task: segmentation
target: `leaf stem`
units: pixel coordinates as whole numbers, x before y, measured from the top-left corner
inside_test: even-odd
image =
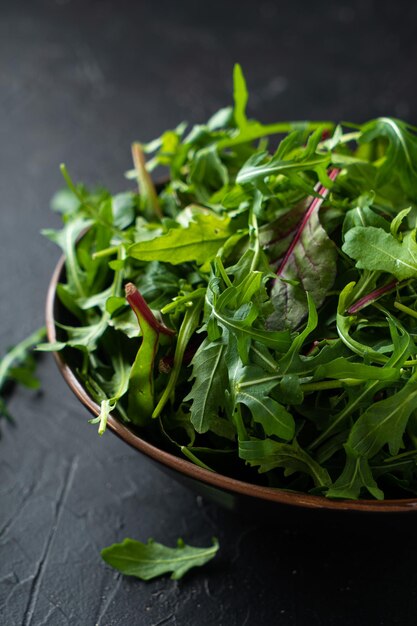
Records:
[[[120,246],[112,246],[93,253],[92,256],[93,260],[106,257],[111,256],[117,253],[118,251]]]
[[[175,335],[176,331],[166,326],[157,320],[143,297],[133,283],[128,283],[125,287],[126,295],[126,299],[134,311],[138,310],[149,325],[156,331],[171,336]]]
[[[238,134],[233,137],[229,137],[219,141],[217,145],[218,150],[220,150],[244,143],[250,142],[263,137],[270,135],[285,133],[293,131],[300,123],[298,122],[286,122],[266,125],[256,124],[249,122],[243,130],[239,130]],[[335,127],[333,122],[309,122],[307,128],[310,132],[322,127],[331,130]]]
[[[195,464],[200,467],[215,473],[215,470],[210,467],[202,461],[195,456],[187,446],[181,446],[181,450],[184,455]]]
[[[227,288],[228,287],[232,287],[232,283],[229,277],[226,272],[222,261],[220,256],[217,256],[215,260],[217,267],[224,282]]]
[[[344,379],[306,383],[301,384],[300,386],[303,392],[319,391],[323,390],[343,388],[347,386],[357,386],[363,384],[364,380],[349,378]]]
[[[347,313],[350,315],[356,314],[360,310],[365,307],[374,302],[382,296],[391,291],[395,289],[398,285],[398,281],[394,280],[386,285],[375,290],[364,296],[348,308]]]
[[[417,311],[416,311],[397,301],[394,302],[394,307],[403,312],[411,316],[412,317],[417,319]]]
[[[192,292],[188,293],[183,296],[178,296],[174,298],[172,302],[168,304],[161,309],[161,314],[166,314],[178,308],[178,306],[185,305],[193,300],[198,299],[205,296],[206,290],[205,288],[200,288]]]
[[[258,263],[260,251],[259,233],[257,217],[256,217],[253,206],[252,206],[250,210],[249,219],[249,228],[250,226],[249,235],[250,239],[253,246],[254,254],[251,264],[250,271],[255,271]],[[261,205],[262,198],[260,197],[258,201]]]
[[[203,301],[201,298],[199,301],[190,303],[193,304],[186,309],[183,321],[180,328],[174,358],[174,364],[166,387],[157,405],[152,414],[152,418],[157,418],[161,413],[165,405],[174,391],[183,361],[184,353],[188,343],[198,326]]]
[[[237,431],[239,441],[246,441],[249,439],[247,431],[243,421],[240,404],[238,403],[235,407],[233,412],[232,419]]]
[[[280,277],[283,273],[286,266],[300,238],[302,233],[313,213],[319,210],[320,206],[331,190],[319,184],[316,185],[316,189],[320,196],[313,199],[300,224],[294,238],[285,255],[277,271],[277,277]],[[341,170],[334,168],[329,172],[329,179],[334,181]]]
[[[144,154],[142,147],[139,143],[135,142],[131,147],[132,155],[135,168],[137,175],[139,189],[139,193],[143,195],[149,209],[153,211],[157,218],[161,220],[163,216],[159,203],[158,197],[152,180],[146,168],[146,164]]]

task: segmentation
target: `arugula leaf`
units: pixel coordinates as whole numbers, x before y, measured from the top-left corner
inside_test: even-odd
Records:
[[[372,209],[371,206],[374,201],[374,194],[367,194],[357,199],[356,206],[348,211],[347,212],[344,218],[342,230],[343,238],[350,229],[357,227],[365,227],[370,226],[383,229],[384,231],[389,232],[390,228],[389,222],[383,217]]]
[[[235,64],[233,73],[234,89],[234,117],[237,125],[240,129],[244,129],[248,123],[245,111],[248,99],[248,93],[244,76],[240,64]]]
[[[359,380],[370,380],[395,381],[399,379],[401,371],[397,368],[383,367],[379,367],[348,361],[345,357],[340,357],[328,363],[317,367],[314,376],[317,379],[327,378],[336,379],[340,379],[353,378]]]
[[[45,343],[37,346],[37,350],[42,351],[59,351],[67,347],[71,347],[76,348],[84,352],[93,351],[97,348],[98,343],[108,326],[108,320],[109,316],[105,314],[99,320],[94,322],[89,325],[81,326],[69,326],[57,323],[58,327],[66,332],[68,337],[66,341],[58,341],[54,343]]]
[[[349,444],[345,444],[345,448],[347,460],[343,472],[330,488],[326,491],[326,496],[330,498],[355,499],[359,498],[363,489],[365,489],[375,498],[379,500],[384,499],[384,493],[379,489],[373,476],[372,471],[366,458],[358,455],[350,448]]]
[[[135,423],[143,426],[148,423],[154,409],[154,379],[153,374],[154,364],[159,342],[159,333],[163,326],[154,317],[141,295],[132,283],[128,283],[125,288],[127,300],[137,318],[141,333],[142,339],[130,372],[129,381],[128,409],[131,420]]]
[[[397,119],[385,117],[382,117],[371,121],[362,126],[359,140],[361,144],[383,138],[388,139],[389,145],[382,163],[378,167],[378,183],[383,184],[393,176],[398,177],[402,186],[410,198],[416,199],[417,171],[417,138],[411,126]]]
[[[409,418],[412,412],[417,409],[417,374],[414,374],[401,390],[389,397],[373,404],[361,415],[352,428],[347,442],[353,452],[366,458],[372,458],[383,446],[388,444],[391,455],[396,455],[403,444],[402,437]]]
[[[219,249],[233,233],[229,217],[222,217],[212,214],[197,213],[186,228],[172,228],[165,234],[154,239],[137,242],[128,248],[128,254],[133,258],[143,261],[157,261],[170,263],[175,265],[190,261],[194,261],[200,265],[214,258]]]
[[[338,334],[347,347],[353,352],[364,358],[377,362],[384,363],[387,361],[387,357],[382,353],[365,344],[358,341],[352,336],[350,330],[355,320],[354,316],[345,315],[351,300],[355,284],[353,281],[345,286],[343,290],[340,292],[336,320]]]
[[[77,296],[86,296],[85,286],[86,276],[81,269],[76,252],[76,243],[82,232],[92,225],[92,221],[88,220],[83,217],[77,217],[72,219],[66,224],[65,228],[60,231],[56,231],[49,229],[42,230],[42,234],[61,247],[65,257],[65,264],[67,275],[68,285]]]
[[[324,487],[330,485],[331,480],[327,471],[314,461],[315,460],[301,448],[295,440],[292,444],[286,444],[277,442],[271,439],[259,440],[254,438],[248,441],[239,441],[239,456],[245,460],[253,466],[259,466],[259,472],[263,473],[267,472],[276,467],[283,467],[287,474],[297,471],[310,475],[317,487]]]
[[[319,446],[330,435],[342,428],[345,420],[360,408],[364,406],[369,400],[374,398],[377,393],[386,385],[378,379],[373,381],[370,381],[361,388],[359,388],[357,393],[343,409],[333,417],[332,421],[328,427],[314,440],[310,446],[311,451]],[[393,351],[391,356],[388,361],[384,364],[382,370],[394,367],[399,369],[405,362],[413,348],[413,343],[409,334],[401,328],[399,328],[390,320],[390,330],[393,343]]]
[[[224,186],[228,184],[229,178],[228,170],[219,157],[216,146],[212,145],[197,151],[194,160],[190,173],[189,179],[191,184],[196,188],[196,197],[199,201],[209,203],[212,191]]]
[[[187,302],[187,307],[181,327],[179,331],[177,343],[174,356],[173,368],[171,371],[169,380],[161,397],[157,405],[152,414],[153,418],[158,417],[164,407],[170,396],[175,394],[175,388],[179,375],[187,345],[199,325],[199,321],[202,305],[202,299]]]
[[[294,185],[311,192],[311,188],[300,175],[301,172],[308,171],[324,171],[330,163],[330,155],[326,153],[322,154],[317,153],[316,149],[322,134],[323,128],[318,128],[311,137],[306,147],[297,156],[297,158],[283,158],[292,154],[284,153],[278,149],[277,153],[272,158],[265,152],[259,152],[250,157],[239,172],[235,181],[240,185],[244,185],[250,183],[258,184],[262,181],[271,176],[283,175],[288,177]],[[295,131],[293,136],[301,146],[302,136],[299,131]]]
[[[107,382],[105,381],[101,383],[104,392],[108,396],[104,399],[100,400],[100,414],[95,418],[88,421],[92,424],[99,423],[98,432],[99,435],[103,435],[106,429],[108,419],[109,415],[116,407],[121,398],[127,393],[129,385],[129,380],[131,371],[131,367],[130,363],[126,362],[124,358],[121,345],[113,346],[111,362],[113,371],[111,379]]]
[[[219,327],[224,330],[226,338],[230,334],[238,339],[238,349],[242,361],[247,362],[249,349],[251,341],[257,341],[273,348],[280,352],[284,352],[288,350],[291,344],[291,339],[288,331],[270,331],[254,326],[260,314],[260,305],[251,299],[253,286],[259,278],[255,271],[254,282],[248,277],[240,282],[237,286],[231,285],[222,293],[218,294],[218,279],[213,279],[208,286],[206,296],[206,305],[210,315],[208,326],[208,331],[213,333],[212,338],[216,336],[215,328]]]
[[[401,280],[417,276],[417,245],[415,231],[407,232],[401,242],[392,234],[386,232],[380,228],[368,226],[369,227],[355,227],[347,231],[342,249],[347,255],[356,260],[356,265],[359,269],[376,270],[387,272]]]
[[[287,441],[293,438],[295,431],[295,425],[293,417],[285,408],[269,395],[272,390],[279,382],[275,377],[271,377],[261,368],[257,366],[244,366],[241,361],[236,350],[231,349],[227,357],[231,395],[233,404],[232,413],[235,409],[236,404],[243,404],[250,410],[253,420],[262,425],[265,434],[269,436],[274,435]]]
[[[40,328],[8,351],[0,360],[0,392],[4,391],[5,386],[9,381],[18,383],[33,389],[39,388],[39,381],[34,374],[35,364],[32,353],[37,344],[44,339],[46,332],[45,328]],[[0,415],[9,416],[4,398],[0,395]]]
[[[259,386],[248,387],[243,389],[239,388],[236,397],[237,402],[245,405],[250,409],[253,419],[262,425],[266,435],[275,435],[285,440],[291,440],[294,435],[295,429],[294,421],[292,415],[281,405],[273,399],[263,393]]]
[[[226,345],[221,338],[214,342],[206,338],[197,351],[192,361],[193,370],[192,377],[195,381],[190,392],[183,400],[192,402],[190,420],[197,432],[202,434],[210,429],[212,421],[217,418],[219,411],[225,408],[226,399],[225,394],[228,384],[227,370],[224,359]]]
[[[218,540],[213,537],[213,546],[206,548],[200,548],[187,545],[179,538],[176,548],[171,548],[150,539],[145,543],[127,538],[121,543],[112,545],[102,550],[101,554],[104,561],[111,566],[124,574],[136,577],[146,581],[163,575],[172,572],[171,579],[179,580],[192,568],[202,566],[214,558],[219,548]]]

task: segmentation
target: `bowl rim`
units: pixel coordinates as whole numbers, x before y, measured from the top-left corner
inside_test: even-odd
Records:
[[[322,496],[262,486],[238,480],[223,474],[213,472],[198,466],[186,459],[176,456],[157,447],[143,439],[131,430],[110,413],[107,424],[109,429],[121,439],[153,460],[192,479],[197,480],[215,488],[234,494],[238,494],[291,507],[336,511],[376,513],[388,513],[409,512],[417,509],[417,498],[412,498],[379,500],[332,500]],[[73,371],[65,361],[61,352],[53,352],[56,363],[61,374],[73,393],[90,412],[96,416],[100,414],[100,407],[88,394],[79,381]],[[57,301],[56,289],[65,264],[65,258],[63,254],[58,261],[51,277],[47,292],[45,313],[47,337],[50,343],[56,342],[55,308]]]

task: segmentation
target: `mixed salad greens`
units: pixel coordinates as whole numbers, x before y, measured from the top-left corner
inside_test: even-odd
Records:
[[[417,493],[417,240],[417,129],[397,119],[380,118],[361,125],[305,122],[264,125],[247,117],[248,92],[240,66],[234,69],[234,106],[219,110],[206,124],[187,129],[184,123],[147,145],[133,144],[134,169],[126,175],[139,181],[139,189],[112,195],[106,190],[91,191],[73,183],[65,167],[61,167],[69,189],[56,195],[52,207],[63,214],[64,229],[44,232],[65,254],[65,274],[56,291],[65,311],[59,321],[60,342],[42,345],[45,350],[64,350],[83,385],[100,405],[99,432],[103,434],[110,411],[157,445],[184,456],[203,467],[262,484],[337,498],[410,497]],[[150,174],[168,169],[167,182],[155,187]]]

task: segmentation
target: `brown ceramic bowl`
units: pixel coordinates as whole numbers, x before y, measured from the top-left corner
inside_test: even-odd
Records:
[[[395,499],[379,501],[373,500],[331,500],[324,497],[266,487],[245,482],[201,468],[188,461],[155,446],[139,436],[116,418],[110,415],[108,421],[108,428],[124,441],[156,463],[176,479],[206,497],[231,510],[244,510],[267,511],[267,514],[296,514],[301,509],[312,514],[322,511],[330,514],[339,512],[355,514],[362,513],[403,513],[417,510],[417,498],[409,499]],[[52,276],[48,290],[46,306],[46,322],[48,341],[53,342],[57,341],[55,320],[62,318],[62,307],[56,295],[56,287],[63,272],[64,257],[59,260]],[[54,356],[59,369],[65,380],[78,399],[96,417],[101,409],[81,385],[62,352],[56,352]]]

